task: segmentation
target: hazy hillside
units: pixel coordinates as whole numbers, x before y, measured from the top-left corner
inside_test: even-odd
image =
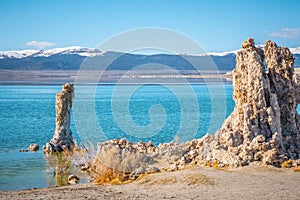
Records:
[[[123,54],[112,52],[107,52],[101,56],[97,56],[89,58],[89,62],[97,63],[98,66],[105,66],[106,63],[111,60],[111,57],[119,57],[109,65],[108,69],[113,70],[128,70],[140,65],[145,64],[162,64],[171,67],[176,70],[196,70],[185,58],[193,60],[193,63],[197,63],[197,66],[201,68],[206,69],[207,66],[210,59],[209,56],[189,56],[169,55],[165,54],[153,55],[147,55]],[[80,68],[80,66],[87,57],[73,54],[57,54],[46,57],[35,57],[31,56],[23,58],[6,58],[0,59],[0,69],[34,70],[76,70]],[[235,54],[230,54],[225,56],[211,56],[212,60],[214,61],[217,66],[219,70],[232,70],[235,65]],[[120,57],[117,56],[121,55]]]

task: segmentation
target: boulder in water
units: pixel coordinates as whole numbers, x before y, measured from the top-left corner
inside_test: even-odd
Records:
[[[29,151],[34,152],[39,150],[39,145],[37,144],[30,144],[28,148]]]

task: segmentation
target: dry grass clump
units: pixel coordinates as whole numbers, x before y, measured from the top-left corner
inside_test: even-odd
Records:
[[[300,172],[299,160],[297,160],[293,163],[293,160],[290,159],[281,164],[281,167],[286,168],[291,168],[293,167],[294,172]],[[296,162],[298,161],[298,163]]]
[[[92,164],[92,168],[94,175],[94,179],[96,184],[103,184],[107,183],[116,184],[121,184],[130,182],[135,179],[141,174],[146,173],[146,168],[154,162],[152,158],[143,153],[139,152],[133,145],[125,140],[114,140],[101,143],[98,143],[98,149]],[[141,168],[141,171],[137,170]]]
[[[73,152],[74,156],[73,157],[73,161],[77,166],[81,166],[81,170],[86,172],[87,175],[89,180],[97,185],[101,185],[109,183],[114,184],[118,184],[127,183],[129,178],[125,176],[121,171],[117,170],[118,164],[119,159],[115,157],[117,153],[114,149],[109,149],[106,153],[105,158],[105,162],[100,162],[99,159],[95,159],[97,154],[92,144],[88,144],[89,148],[84,148],[86,149],[81,148],[81,150],[79,149]],[[106,162],[110,164],[110,166],[105,166]]]
[[[219,168],[219,163],[217,162],[213,162],[212,167],[217,168]]]
[[[294,172],[300,172],[300,166],[295,167],[293,168]]]
[[[99,173],[98,173],[94,182],[97,185],[102,185],[107,183],[114,184],[123,184],[128,183],[132,180],[129,180],[129,178],[125,176],[124,175],[123,173],[112,170],[114,169],[108,168],[103,167],[103,170]]]
[[[100,145],[97,154],[95,158],[95,161],[99,161],[95,164],[101,164],[108,167],[113,169],[116,171],[121,171],[126,173],[130,173],[139,167],[145,165],[152,164],[153,160],[142,153],[140,153],[133,149],[127,148],[122,149],[117,145],[112,145],[108,144],[110,145],[104,145],[100,147]]]
[[[294,162],[290,159],[286,161],[281,164],[281,167],[284,168],[291,168],[293,163]]]
[[[221,164],[216,161],[212,162],[209,161],[202,163],[203,166],[217,168],[215,169],[225,170],[229,168],[229,166],[227,165]]]
[[[87,147],[81,146],[81,145],[76,147],[78,148],[73,149],[72,154],[73,155],[72,159],[72,163],[73,163],[77,166],[81,166],[89,164],[91,164],[91,163],[94,158],[96,152],[93,145],[94,144],[88,143]]]

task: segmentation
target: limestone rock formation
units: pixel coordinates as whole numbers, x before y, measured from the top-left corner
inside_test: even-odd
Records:
[[[54,133],[54,135],[50,142],[45,145],[43,149],[45,150],[43,151],[62,151],[67,149],[69,150],[73,148],[75,144],[74,139],[73,141],[72,133],[70,129],[70,114],[72,105],[72,101],[74,96],[74,88],[73,84],[67,83],[66,84],[62,86],[62,92],[56,94],[56,127]]]
[[[188,147],[188,152],[179,159],[175,163],[179,168],[187,163],[198,164],[204,164],[222,167],[225,166],[241,166],[256,161],[272,165],[279,166],[287,160],[292,159],[297,166],[300,160],[300,129],[299,116],[296,110],[300,100],[300,77],[294,74],[294,58],[288,48],[278,47],[275,42],[267,41],[263,50],[254,46],[254,40],[250,38],[242,43],[242,49],[237,53],[236,58],[237,63],[233,75],[233,98],[235,102],[235,106],[234,110],[224,122],[220,130],[217,131],[215,135],[207,135],[203,138],[191,141],[182,146]]]
[[[277,93],[278,102],[280,109],[280,116],[281,128],[283,147],[286,152],[291,159],[300,159],[300,132],[299,116],[296,110],[299,103],[300,103],[299,98],[300,93],[298,84],[299,76],[294,74],[294,57],[288,48],[277,47],[275,43],[268,40],[265,49],[266,59],[271,85],[271,91]]]
[[[253,39],[249,39],[242,44],[242,49],[237,53],[236,58],[237,63],[233,75],[233,98],[236,104],[234,110],[231,114],[224,122],[221,128],[216,134],[213,138],[214,142],[204,143],[200,149],[210,151],[201,154],[203,159],[207,159],[228,165],[235,166],[243,165],[255,161],[261,161],[267,164],[278,165],[289,159],[300,159],[300,137],[299,116],[296,110],[299,102],[299,88],[298,83],[299,77],[294,75],[294,57],[288,48],[278,47],[275,42],[267,41],[264,50],[255,47]],[[266,60],[266,66],[263,64]]]

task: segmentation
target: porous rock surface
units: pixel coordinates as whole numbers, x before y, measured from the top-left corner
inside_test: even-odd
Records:
[[[62,91],[56,94],[56,126],[53,137],[50,142],[46,144],[43,148],[44,151],[49,152],[61,151],[66,150],[70,150],[74,147],[75,143],[73,139],[71,130],[70,129],[70,118],[73,96],[74,98],[74,88],[73,84],[67,83],[66,84],[62,86]]]
[[[299,116],[296,110],[299,103],[299,76],[295,75],[293,66],[294,62],[294,57],[287,47],[278,47],[275,42],[267,41],[263,50],[254,46],[254,40],[251,38],[242,43],[242,49],[237,53],[236,58],[237,63],[233,75],[233,98],[235,102],[235,106],[234,110],[224,122],[220,130],[216,132],[215,136],[207,136],[203,138],[203,144],[199,149],[199,155],[202,160],[207,160],[233,166],[238,166],[248,164],[254,161],[260,161],[266,164],[279,165],[289,159],[300,159],[300,149]]]

